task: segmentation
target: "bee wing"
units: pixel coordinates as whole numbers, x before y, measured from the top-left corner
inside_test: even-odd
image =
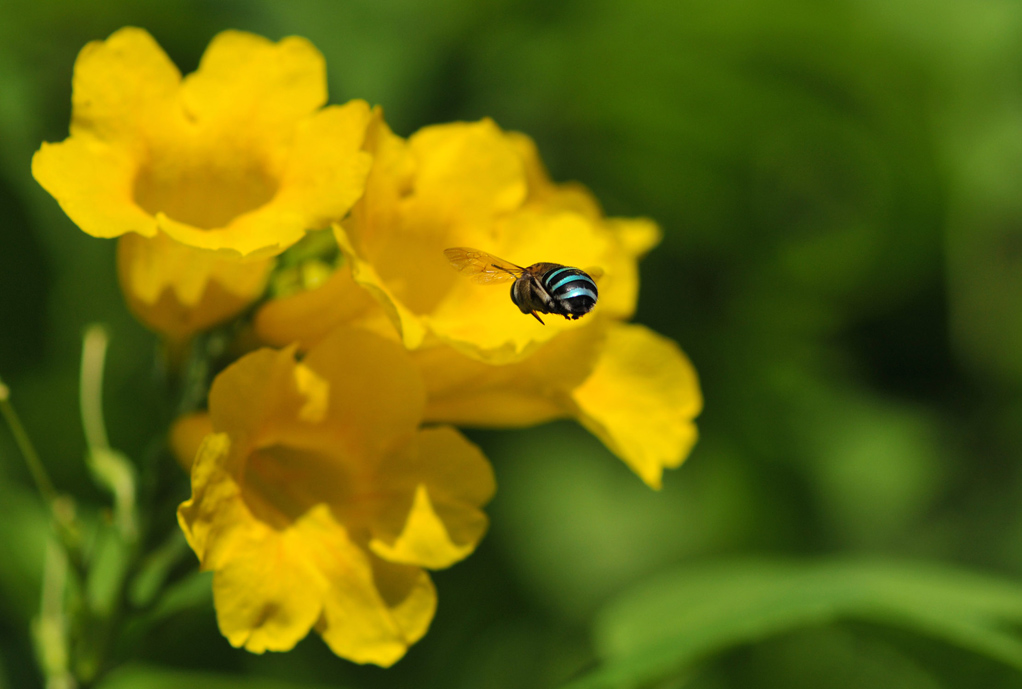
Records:
[[[598,281],[603,277],[604,273],[603,269],[596,267],[591,267],[584,270],[594,281]]]
[[[526,271],[522,267],[499,258],[489,253],[466,247],[457,247],[444,250],[444,254],[455,269],[470,277],[472,281],[485,284],[497,284],[511,281],[521,276]]]

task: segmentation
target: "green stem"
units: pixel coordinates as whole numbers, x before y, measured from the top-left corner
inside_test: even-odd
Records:
[[[104,327],[94,323],[86,329],[83,339],[80,375],[79,398],[81,419],[88,449],[87,462],[95,480],[104,488],[110,491],[114,498],[114,515],[119,529],[126,542],[133,543],[137,537],[136,492],[136,469],[128,458],[110,447],[104,420],[102,400],[103,376],[109,338]]]
[[[49,505],[54,506],[57,502],[59,497],[31,440],[15,409],[10,401],[10,390],[0,379],[0,410],[10,428],[15,441],[25,460],[38,490],[42,497]]]
[[[40,614],[33,626],[36,648],[41,667],[47,679],[47,688],[73,689],[77,684],[70,670],[69,622],[66,613],[66,602],[68,575],[68,565],[66,554],[52,539],[47,548],[41,592],[42,596]]]
[[[81,541],[81,534],[75,513],[74,500],[57,492],[27,431],[22,423],[16,410],[10,401],[10,388],[0,380],[0,411],[10,428],[15,441],[27,464],[40,495],[47,504],[53,516],[56,529],[69,559],[80,576],[84,574],[85,569],[80,547]]]
[[[102,405],[102,393],[103,375],[108,342],[108,336],[103,326],[94,324],[87,328],[83,338],[79,393],[80,411],[87,444],[91,449],[109,449],[109,443],[104,420]]]

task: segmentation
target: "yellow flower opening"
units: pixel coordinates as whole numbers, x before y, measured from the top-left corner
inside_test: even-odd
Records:
[[[74,67],[71,136],[60,144],[44,144],[33,159],[33,174],[83,231],[97,237],[116,237],[131,232],[150,238],[161,232],[185,245],[243,256],[276,254],[299,240],[307,229],[323,227],[344,215],[361,194],[371,158],[361,150],[370,109],[363,101],[323,108],[326,98],[325,64],[319,52],[304,38],[290,37],[276,44],[253,34],[227,30],[214,38],[195,73],[184,78],[145,30],[125,27],[104,41],[90,43],[82,50]]]
[[[305,39],[293,37],[276,42],[238,31],[226,31],[213,38],[196,72],[184,78],[149,34],[138,28],[124,28],[104,40],[90,43],[80,52],[74,70],[70,136],[60,143],[44,143],[32,160],[32,174],[82,230],[95,237],[123,237],[118,255],[121,284],[132,310],[148,325],[177,340],[238,313],[261,293],[271,264],[266,261],[300,240],[308,229],[324,228],[341,219],[361,195],[372,157],[362,149],[371,110],[362,100],[327,108],[325,68],[321,54]]]
[[[338,330],[296,363],[293,348],[282,351],[264,349],[245,356],[218,376],[211,390],[209,421],[194,419],[184,423],[192,428],[213,427],[198,450],[192,470],[192,497],[179,508],[179,521],[204,570],[214,571],[214,597],[220,629],[232,644],[255,652],[290,649],[314,627],[336,654],[357,662],[389,666],[426,632],[435,610],[437,593],[423,568],[445,568],[472,552],[488,525],[481,508],[495,491],[491,468],[478,449],[449,427],[418,429],[424,413],[425,389],[413,362],[400,346],[363,331]],[[194,431],[179,425],[180,444],[187,446]]]

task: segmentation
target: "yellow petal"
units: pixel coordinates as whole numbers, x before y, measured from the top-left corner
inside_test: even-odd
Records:
[[[494,478],[489,464],[478,449],[451,427],[421,430],[414,441],[386,459],[380,469],[381,487],[389,497],[382,503],[371,527],[374,536],[369,546],[377,555],[393,562],[418,565],[434,569],[447,567],[471,553],[485,532],[488,522],[481,509],[491,498],[495,490]]]
[[[192,496],[178,507],[178,521],[189,544],[198,557],[202,567],[207,570],[216,569],[231,558],[232,532],[237,529],[245,529],[249,520],[248,512],[240,501],[240,487],[225,467],[231,463],[231,452],[236,448],[226,433],[213,433],[206,436],[199,447],[192,468]]]
[[[193,308],[199,305],[210,282],[215,282],[226,292],[244,301],[246,305],[260,295],[265,286],[267,275],[274,263],[269,260],[252,260],[246,261],[226,260],[213,253],[203,251],[178,243],[161,234],[151,238],[144,238],[133,234],[119,239],[119,259],[126,272],[126,287],[132,296],[146,303],[154,303],[164,291],[171,290],[175,299],[184,306]]]
[[[280,530],[251,519],[246,522],[247,528],[234,529],[231,556],[215,571],[213,583],[214,603],[221,632],[233,646],[257,653],[289,650],[309,632],[321,614],[324,599],[331,585],[336,585],[321,568],[316,556],[323,557],[323,549],[332,548],[331,557],[341,557],[358,549],[349,542],[342,528],[332,521],[325,505],[308,512],[288,528]]]
[[[331,384],[331,399],[327,419],[332,433],[354,456],[369,457],[380,454],[397,439],[403,438],[414,432],[421,420],[425,401],[425,392],[421,377],[406,351],[398,344],[367,332],[342,328],[335,331],[309,352],[302,362]]]
[[[395,294],[379,275],[372,264],[361,258],[357,254],[347,233],[341,226],[335,224],[334,229],[336,239],[351,269],[351,275],[356,284],[365,290],[374,298],[387,315],[398,332],[405,347],[409,349],[416,349],[424,342],[426,330],[420,318],[413,313]]]
[[[143,29],[127,27],[114,32],[106,41],[93,41],[81,50],[75,64],[73,82],[71,135],[76,136],[86,133],[106,142],[117,140],[126,144],[137,144],[141,133],[166,121],[168,111],[173,109],[181,77],[180,72],[150,35]]]
[[[338,269],[319,287],[268,301],[256,313],[254,324],[257,336],[264,342],[276,346],[283,346],[297,342],[301,351],[306,351],[324,338],[333,330],[342,326],[358,326],[378,333],[392,336],[391,324],[376,300],[352,278],[350,266],[346,264]]]
[[[269,272],[273,266],[272,260],[262,259],[245,261],[225,260],[212,253],[200,251],[173,241],[161,234],[149,239],[129,233],[118,240],[118,277],[126,300],[133,313],[149,327],[172,339],[181,340],[237,315],[246,308],[263,292]]]
[[[410,149],[417,162],[415,194],[410,203],[417,214],[425,214],[435,221],[451,226],[484,222],[515,209],[524,201],[527,188],[523,165],[515,150],[503,133],[490,119],[474,123],[457,123],[426,127],[415,133],[409,140]]]
[[[231,555],[214,574],[214,602],[221,631],[233,645],[254,652],[290,650],[318,622],[319,631],[335,653],[356,662],[390,665],[404,654],[408,646],[422,636],[435,610],[435,591],[423,572],[406,567],[414,585],[396,587],[394,581],[379,581],[376,565],[367,553],[354,544],[325,504],[313,507],[284,528],[272,528],[254,519],[232,532]],[[397,594],[400,587],[401,599],[388,601],[387,594]]]
[[[347,222],[357,229],[353,234],[359,252],[387,239],[396,229],[401,227],[405,214],[406,198],[413,186],[416,164],[406,141],[392,132],[383,118],[382,108],[375,108],[366,131],[364,150],[372,155],[373,163],[366,181],[366,190],[362,200],[352,209],[351,216]]]
[[[248,354],[229,366],[214,379],[209,395],[209,409],[214,428],[219,433],[225,433],[234,438],[246,438],[250,442],[262,435],[271,437],[296,424],[300,409],[307,404],[307,399],[299,393],[294,373],[295,364],[293,347],[281,351],[262,349]]]
[[[197,412],[178,417],[174,422],[169,433],[169,443],[176,460],[186,472],[190,472],[200,446],[207,435],[213,433],[212,423],[207,412]]]
[[[312,113],[326,102],[326,68],[322,55],[308,40],[298,37],[288,37],[276,44],[260,36],[239,31],[224,31],[214,37],[202,57],[198,71],[186,77],[182,90],[182,100],[191,117],[199,121],[227,120],[237,127],[277,130],[283,125],[292,124],[302,117]],[[246,117],[238,119],[238,112],[246,112]]]
[[[636,219],[611,218],[606,221],[608,226],[615,235],[623,248],[624,253],[636,258],[641,258],[659,243],[662,238],[662,233],[658,226],[651,220],[642,218]]]
[[[436,347],[416,352],[415,359],[426,383],[428,400],[426,418],[430,421],[474,426],[523,427],[571,415],[574,409],[570,395],[592,372],[605,340],[606,322],[595,317],[587,326],[564,333],[537,349],[534,354],[516,363],[504,365],[488,364],[468,357],[449,347]]]
[[[436,590],[428,574],[417,567],[407,566],[388,562],[371,556],[376,587],[389,608],[391,618],[401,633],[406,644],[410,645],[416,642],[424,636],[435,613],[437,605],[437,597]]]
[[[323,616],[318,630],[329,647],[338,655],[360,663],[372,663],[385,667],[390,666],[404,655],[408,647],[424,635],[434,614],[436,606],[436,592],[428,576],[421,569],[386,563],[363,555],[362,560],[341,555],[334,560],[337,574],[333,579],[335,585],[326,599]]]
[[[416,489],[415,496],[404,530],[391,545],[375,537],[369,543],[369,547],[376,554],[387,561],[409,564],[415,564],[432,569],[445,568],[469,555],[474,549],[475,543],[458,546],[452,542],[443,522],[437,515],[430,501],[428,489],[422,484]]]
[[[130,151],[110,144],[90,135],[83,134],[55,144],[44,143],[32,158],[32,174],[42,187],[58,200],[61,207],[71,220],[84,231],[92,236],[106,238],[132,233],[151,237],[157,233],[156,220],[136,204],[134,198],[134,181],[139,163]]]
[[[329,407],[330,387],[329,383],[317,374],[309,367],[300,363],[295,366],[294,374],[296,386],[300,395],[305,398],[305,402],[298,411],[297,416],[300,421],[313,424],[321,422],[326,416]]]
[[[702,399],[696,374],[691,364],[674,342],[642,326],[617,324],[609,330],[605,349],[592,374],[572,395],[578,407],[579,421],[610,448],[651,487],[659,489],[663,468],[680,466],[696,440],[697,430],[693,420],[701,410]]]
[[[287,208],[293,213],[309,215],[309,228],[324,228],[343,217],[364,192],[366,179],[372,162],[372,156],[362,150],[367,128],[373,116],[366,101],[354,100],[342,106],[331,106],[302,121],[295,130],[295,138],[281,181],[281,190],[275,202],[284,213]]]
[[[147,32],[131,27],[116,31],[108,40],[91,42],[84,47],[76,60],[73,82],[71,137],[60,143],[43,145],[32,158],[33,177],[56,198],[65,212],[84,231],[96,237],[114,237],[131,231],[150,237],[156,233],[156,221],[134,202],[134,183],[148,132],[167,127],[181,75]]]
[[[653,221],[646,219],[628,219],[612,218],[603,222],[610,239],[612,248],[600,262],[606,274],[598,283],[600,291],[600,304],[605,314],[619,319],[628,319],[633,316],[638,299],[639,282],[638,260],[660,241],[661,231]]]

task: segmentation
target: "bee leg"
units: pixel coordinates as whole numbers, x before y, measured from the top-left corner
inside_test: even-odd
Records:
[[[540,318],[537,314],[535,310],[530,312],[541,324],[545,325],[545,324]]]

